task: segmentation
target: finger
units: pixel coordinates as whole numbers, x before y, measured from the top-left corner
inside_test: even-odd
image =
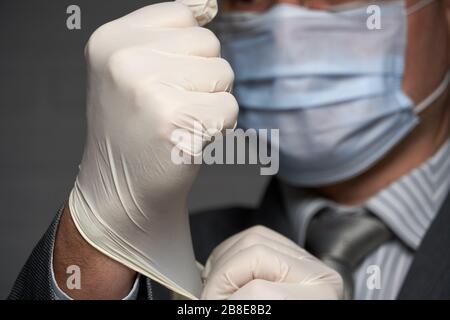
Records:
[[[256,245],[264,245],[286,255],[299,259],[307,259],[318,260],[303,249],[298,246],[287,245],[286,242],[279,241],[279,239],[270,238],[263,234],[250,233],[243,237],[242,237],[230,247],[224,251],[218,256],[216,256],[212,259],[208,259],[207,263],[203,271],[202,276],[203,278],[207,278],[211,270],[219,267],[234,255],[243,250]]]
[[[206,266],[208,266],[208,261],[211,265],[216,260],[239,240],[253,234],[261,235],[269,239],[283,243],[288,246],[294,248],[298,247],[294,242],[278,233],[266,227],[259,225],[257,225],[234,235],[223,242],[215,248],[209,258]]]
[[[165,52],[183,55],[189,55],[205,57],[220,57],[220,42],[213,32],[208,29],[200,27],[188,27],[190,28],[176,29],[171,28],[169,29],[162,29],[154,35],[154,34],[148,36],[149,40],[151,38],[153,39],[147,43],[148,48],[150,48]]]
[[[228,62],[221,58],[208,58],[192,56],[179,55],[157,51],[146,47],[135,47],[133,48],[123,49],[113,54],[109,60],[109,69],[114,80],[120,85],[131,89],[138,87],[141,89],[147,85],[150,90],[156,83],[162,83],[188,91],[199,92],[221,92],[230,91],[234,78],[234,74]]]
[[[214,135],[226,129],[230,129],[234,128],[236,122],[238,110],[238,105],[236,100],[233,95],[227,92],[204,93],[200,92],[189,92],[183,91],[177,96],[184,98],[184,103],[177,111],[177,117],[173,119],[173,123],[179,128],[190,130],[192,129],[192,121],[201,123],[203,127],[207,130],[209,135]]]
[[[195,57],[179,56],[178,59],[173,59],[173,64],[174,68],[161,75],[161,81],[165,81],[169,82],[173,85],[178,86],[188,91],[195,92],[203,92],[207,93],[220,92],[230,92],[231,90],[234,79],[234,73],[231,67],[227,61],[221,58],[211,58]]]
[[[136,91],[135,103],[138,108],[151,110],[150,114],[154,118],[155,113],[160,114],[172,124],[165,135],[171,137],[171,142],[189,154],[196,155],[200,153],[202,149],[207,143],[211,142],[209,138],[219,133],[223,133],[225,129],[233,129],[236,123],[238,111],[238,105],[234,96],[227,92],[217,92],[209,93],[189,91],[169,83],[155,82],[150,82],[142,84],[142,89]],[[165,106],[163,110],[153,110],[151,106]],[[178,131],[174,131],[181,128],[182,132]]]
[[[343,299],[339,286],[333,283],[321,284],[313,286],[288,283],[278,283],[257,279],[252,281],[251,281],[237,291],[229,297],[229,300],[334,300]]]
[[[180,28],[187,27],[198,26],[198,23],[193,13],[188,6],[178,2],[164,2],[147,6],[130,13],[118,20],[122,21],[137,27],[153,28],[158,27]]]
[[[281,253],[269,247],[262,245],[258,245],[242,250],[230,258],[217,268],[214,268],[207,279],[202,295],[203,298],[216,297],[220,299],[226,298],[230,296],[249,282],[255,279],[261,279],[267,281],[293,283],[308,285],[313,285],[330,282],[338,284],[342,282],[338,274],[321,262],[308,259],[301,260]]]
[[[178,3],[162,3],[149,6],[136,11],[124,17],[105,24],[98,28],[91,36],[85,48],[85,54],[91,64],[100,68],[104,66],[114,54],[121,50],[132,47],[143,46],[160,51],[178,54],[195,55],[207,57],[218,57],[220,53],[220,44],[218,39],[211,31],[199,27],[188,8]]]
[[[234,80],[234,73],[229,63],[224,59],[216,57],[207,57],[175,54],[159,52],[158,66],[162,66],[160,76],[162,82],[166,79],[171,83],[179,86],[189,91],[202,92],[219,92],[230,91]],[[219,46],[207,46],[209,53],[214,53],[219,50]]]
[[[206,57],[220,57],[220,42],[211,30],[199,27],[175,28],[159,28],[157,32],[153,29],[132,29],[123,26],[123,24],[108,23],[97,29],[91,37],[86,50],[100,52],[102,57],[109,57],[112,53],[129,48],[145,48],[170,53],[182,55]]]
[[[286,292],[281,292],[277,286],[277,285],[272,282],[260,279],[256,279],[249,282],[239,289],[228,298],[230,300],[287,300],[287,296]],[[209,299],[215,299],[215,297],[210,296]]]

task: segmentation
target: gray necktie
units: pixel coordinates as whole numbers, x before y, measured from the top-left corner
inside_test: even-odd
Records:
[[[320,259],[326,264],[340,273],[343,279],[346,299],[353,299],[353,272],[368,254],[385,242],[391,239],[393,235],[390,231],[378,218],[371,214],[367,213],[349,214],[337,213],[329,209],[324,209],[321,213],[316,214],[309,224],[307,231],[305,247],[308,251]]]

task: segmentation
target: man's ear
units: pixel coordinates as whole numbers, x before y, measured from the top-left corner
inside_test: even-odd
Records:
[[[447,31],[448,29],[448,36],[450,40],[450,0],[443,0],[442,3],[443,8],[445,11],[447,22],[447,27],[448,25]],[[450,62],[450,57],[448,57],[449,59],[449,64]]]
[[[442,3],[443,1],[443,5],[445,12],[446,10],[447,21],[449,21],[449,26],[450,24],[450,0],[443,0]]]

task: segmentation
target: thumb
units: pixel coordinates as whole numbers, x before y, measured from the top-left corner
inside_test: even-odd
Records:
[[[175,0],[175,2],[181,3],[189,7],[197,21],[200,26],[202,26],[208,23],[213,20],[217,13],[218,9],[217,0]]]

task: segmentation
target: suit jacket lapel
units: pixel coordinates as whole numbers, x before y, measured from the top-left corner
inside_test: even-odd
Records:
[[[424,238],[417,252],[398,297],[398,299],[450,299],[450,193],[441,209]]]
[[[255,220],[257,224],[261,224],[266,226],[286,236],[294,241],[294,231],[291,224],[288,219],[281,192],[281,188],[279,182],[276,178],[272,178],[267,188],[261,204],[256,214],[257,215]]]

